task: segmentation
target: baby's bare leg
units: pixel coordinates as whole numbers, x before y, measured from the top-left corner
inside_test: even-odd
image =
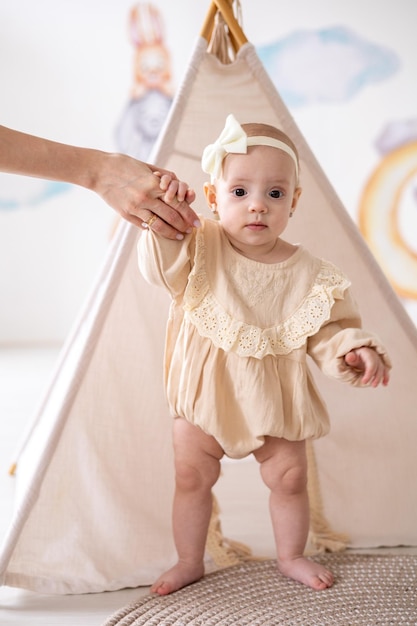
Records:
[[[253,453],[261,465],[261,474],[265,483],[270,489],[270,510],[277,551],[277,560],[279,569],[283,574],[317,590],[321,590],[331,586],[335,580],[332,573],[325,567],[303,556],[309,528],[309,509],[307,487],[307,464],[304,441],[292,442],[282,439],[267,437],[264,446]]]
[[[166,595],[200,579],[204,573],[204,559],[205,547],[212,508],[212,496],[211,489],[217,480],[220,472],[220,460],[224,452],[214,438],[206,435],[201,429],[178,417],[174,422],[174,443],[176,482],[173,509],[173,534],[178,556],[177,564],[162,575],[151,587],[151,591],[162,595]]]

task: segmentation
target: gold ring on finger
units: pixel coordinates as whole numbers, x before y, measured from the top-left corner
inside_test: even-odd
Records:
[[[142,223],[148,228],[152,228],[151,227],[153,224],[158,218],[158,217],[156,214],[152,213],[150,217]]]

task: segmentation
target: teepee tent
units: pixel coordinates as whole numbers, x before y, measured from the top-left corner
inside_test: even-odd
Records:
[[[0,555],[1,583],[47,593],[87,593],[149,584],[176,559],[170,528],[173,482],[170,419],[162,385],[162,362],[168,301],[166,293],[150,286],[140,277],[136,261],[136,245],[140,232],[128,223],[121,223],[101,272],[61,356],[58,367],[20,455],[16,478],[16,511]],[[200,167],[201,150],[220,132],[228,113],[233,112],[240,122],[261,121],[279,126],[293,138],[300,152],[303,193],[287,238],[336,263],[349,275],[363,315],[364,326],[378,333],[387,347],[395,366],[389,388],[357,389],[329,380],[314,370],[317,383],[327,401],[332,423],[331,433],[311,448],[311,492],[314,530],[320,539],[320,526],[324,518],[331,529],[347,534],[352,547],[417,545],[417,508],[414,478],[417,474],[415,443],[417,439],[416,403],[417,333],[356,228],[329,183],[238,24],[227,0],[215,0],[212,5],[159,142],[150,159],[190,182],[197,192],[196,210],[203,213],[205,204],[201,191],[205,179]],[[207,49],[218,10],[228,26],[218,21],[216,33],[228,30],[237,57],[226,63]],[[220,548],[225,543],[216,524],[208,538]]]

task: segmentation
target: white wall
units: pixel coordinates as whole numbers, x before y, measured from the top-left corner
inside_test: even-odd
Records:
[[[114,130],[129,94],[133,52],[127,36],[127,14],[134,0],[18,0],[4,0],[0,5],[0,78],[2,89],[0,104],[0,124],[64,142],[110,150],[115,150]],[[417,118],[417,52],[414,33],[417,13],[415,0],[399,0],[382,4],[377,0],[352,0],[348,2],[293,0],[242,0],[244,30],[252,43],[259,47],[281,40],[294,31],[323,29],[343,25],[368,41],[393,50],[400,60],[400,68],[391,77],[360,89],[351,99],[338,102],[318,102],[290,109],[351,215],[356,218],[363,188],[381,158],[374,144],[382,128],[391,121]],[[88,291],[105,252],[116,214],[91,193],[78,188],[56,194],[45,182],[0,175],[0,203],[12,195],[20,200],[18,209],[0,210],[0,343],[60,343],[65,337]],[[165,18],[166,42],[172,57],[174,86],[180,82],[210,2],[203,0],[153,0]],[[46,191],[52,192],[49,199],[36,206],[29,201]],[[417,249],[417,229],[408,228],[409,244]],[[416,300],[408,300],[403,302],[417,321]]]

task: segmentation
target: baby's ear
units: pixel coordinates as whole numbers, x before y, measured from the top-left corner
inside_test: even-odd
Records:
[[[206,182],[203,188],[207,203],[210,209],[214,212],[216,212],[217,208],[216,195],[216,190],[214,185]]]
[[[302,188],[301,187],[297,187],[294,191],[292,203],[291,208],[291,215],[293,214],[297,206],[302,190]]]

